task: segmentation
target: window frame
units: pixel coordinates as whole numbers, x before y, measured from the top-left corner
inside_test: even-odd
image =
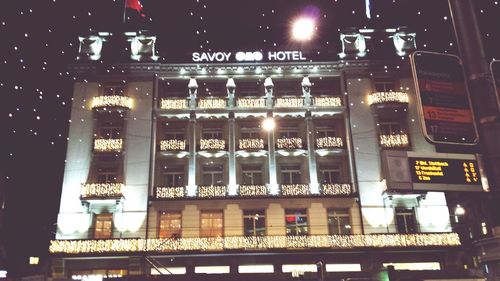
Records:
[[[280,165],[280,176],[281,184],[301,184],[302,182],[302,173],[301,168],[302,168],[300,164],[296,164],[298,165]],[[298,182],[293,182],[293,176],[294,172],[298,174]],[[289,182],[288,182],[284,180],[284,176],[286,173],[289,177]],[[293,167],[294,169],[291,168]]]
[[[244,185],[263,185],[264,183],[264,177],[263,179],[264,174],[262,168],[258,169],[256,167],[258,166],[254,165],[248,165],[242,164],[241,167],[241,184]],[[246,175],[250,174],[251,183],[245,183]],[[256,182],[255,180],[255,176],[253,176],[257,174],[260,174],[260,182]],[[253,169],[248,169],[251,168]]]
[[[200,212],[199,236],[200,237],[224,237],[224,214],[223,210],[205,210]],[[203,219],[204,221],[203,215],[207,215],[208,214],[220,214],[221,225],[220,228],[220,236],[214,235],[211,234],[215,231],[213,231],[213,222],[211,223],[210,234],[208,234],[208,235],[204,233],[203,224]],[[217,219],[219,218],[214,218]]]
[[[98,214],[94,214],[94,219],[93,226],[94,224],[93,234],[93,238],[96,239],[109,239],[113,238],[114,227],[113,220],[113,214],[111,213],[102,213]],[[104,231],[107,227],[103,224],[107,222],[111,223],[110,224],[109,229],[109,233],[102,234],[98,235],[97,233],[99,228],[101,233],[104,233]],[[102,227],[101,225],[98,229],[98,223],[102,221]]]
[[[158,220],[158,230],[157,237],[160,238],[180,238],[182,235],[182,213],[180,212],[166,211],[159,211]],[[171,220],[178,219],[179,221],[179,227],[177,231],[167,230],[163,231],[166,233],[171,233],[168,235],[162,235],[162,216],[164,215],[178,215],[178,218],[168,218],[168,221],[173,221]],[[167,224],[170,226],[171,224],[172,223]]]
[[[318,177],[321,184],[330,184],[341,183],[342,181],[342,168],[340,164],[334,165],[321,165],[320,163],[319,168],[319,177]],[[328,175],[329,181],[327,182],[323,182],[323,173],[327,173]],[[338,174],[337,180],[334,179],[334,177],[332,181],[332,176],[333,172]]]
[[[165,165],[161,172],[162,179],[161,177],[161,181],[164,186],[174,187],[185,186],[186,184],[186,175],[184,166],[180,165],[175,165],[171,166]],[[182,175],[182,181],[180,184],[176,184],[178,175]],[[168,183],[167,177],[172,177],[172,184]]]
[[[307,209],[285,209],[285,231],[287,236],[296,236],[303,235],[308,236],[310,232],[309,220],[308,211]],[[295,217],[294,226],[292,226],[294,230],[289,234],[288,232],[289,226],[287,218],[289,216],[293,216]],[[300,226],[300,224],[296,220],[300,217],[305,218],[305,226]],[[297,234],[299,233],[298,229],[305,227],[304,232],[306,233],[304,234]]]
[[[214,163],[210,165],[203,165],[201,170],[201,177],[202,185],[211,186],[225,185],[224,184],[224,164],[220,163]],[[216,166],[221,166],[220,171],[208,170],[204,170],[210,167],[214,167]],[[216,175],[217,175],[220,174],[221,178],[221,182],[220,184],[216,183],[215,176]],[[209,181],[212,183],[208,183],[204,180],[206,175],[210,175],[211,180]]]
[[[419,232],[415,208],[413,207],[396,207],[394,212],[396,228],[398,232],[398,233],[405,234],[412,234],[417,233]],[[412,227],[408,223],[408,218],[411,218],[411,222],[413,225],[414,229],[413,230],[409,229]],[[399,218],[403,218],[404,222],[404,225],[400,225],[398,217]]]
[[[266,210],[264,209],[251,209],[247,210],[243,210],[243,226],[244,236],[250,237],[255,236],[255,237],[260,236],[266,236],[267,234]],[[263,233],[260,233],[257,229],[256,221],[260,219],[264,220],[264,228]],[[247,229],[245,223],[246,220],[251,220],[252,224],[252,229],[253,235],[251,235],[247,234]]]
[[[350,209],[348,208],[332,208],[327,210],[327,216],[328,230],[330,235],[351,235],[352,233],[352,222],[351,218]],[[339,222],[341,222],[341,219],[339,218],[347,218],[349,228],[347,228]],[[333,227],[331,221],[332,218],[332,221],[336,221],[336,232],[331,230],[333,230]],[[343,233],[342,229],[348,229],[347,233]]]

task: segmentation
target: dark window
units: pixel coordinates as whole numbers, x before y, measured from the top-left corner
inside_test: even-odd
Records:
[[[301,175],[300,166],[294,166],[296,165],[292,166],[282,166],[281,169],[281,184],[300,184],[301,182]]]
[[[122,124],[110,122],[103,122],[100,127],[99,130],[99,136],[100,138],[111,139],[117,139],[122,138]]]
[[[305,209],[295,210],[297,209],[286,209],[285,212],[286,234],[289,235],[308,235],[309,231],[308,226],[308,220],[307,213]]]
[[[336,131],[335,129],[326,127],[317,127],[317,138],[331,137],[335,137],[337,136]]]
[[[281,127],[279,131],[279,137],[282,138],[298,138],[298,131],[297,127]]]
[[[349,209],[332,209],[328,211],[328,221],[329,233],[332,235],[352,234],[350,220]]]
[[[103,89],[103,94],[109,96],[118,95],[123,96],[125,93],[125,88],[121,86],[105,86]]]
[[[202,136],[203,139],[222,139],[222,131],[221,129],[213,128],[205,128],[207,129],[203,129]]]
[[[334,183],[340,183],[341,181],[341,172],[339,167],[337,166],[320,166],[320,179],[321,183],[325,184]]]
[[[99,167],[101,168],[97,168],[97,174],[96,178],[98,183],[116,183],[118,180],[118,172],[116,167]]]
[[[182,166],[171,166],[165,165],[163,168],[163,184],[166,186],[183,186],[185,185],[184,176],[184,167]]]
[[[393,135],[405,133],[402,127],[400,122],[396,121],[391,121],[393,122],[379,122],[379,128],[380,134],[385,135]]]
[[[247,236],[264,236],[266,235],[265,212],[264,210],[246,210],[243,215],[244,225],[244,235]]]
[[[399,207],[397,208],[396,209],[396,215],[395,213],[397,228],[399,233],[416,233],[417,231],[415,217],[414,208],[409,208]]]
[[[381,79],[379,80],[375,80],[374,85],[375,83],[375,91],[378,92],[388,92],[395,91],[395,83],[393,80],[389,80]]]
[[[203,166],[202,177],[203,185],[223,185],[223,165],[218,165],[210,164],[212,165],[207,165]]]
[[[247,185],[262,185],[263,183],[262,171],[261,166],[249,165],[243,165],[242,168],[242,183],[240,184]]]

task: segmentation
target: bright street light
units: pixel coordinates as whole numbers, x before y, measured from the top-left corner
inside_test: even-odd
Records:
[[[302,17],[297,19],[293,22],[292,27],[291,34],[293,39],[299,41],[306,41],[311,39],[314,33],[315,27],[315,22],[313,19],[309,18]]]
[[[272,117],[268,117],[267,119],[266,117],[262,123],[263,130],[270,131],[274,130],[275,126],[275,122],[273,118]]]

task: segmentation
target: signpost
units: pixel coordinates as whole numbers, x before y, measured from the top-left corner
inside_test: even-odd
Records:
[[[416,88],[418,105],[424,135],[429,142],[441,144],[470,145],[474,145],[478,143],[478,136],[470,101],[468,90],[461,61],[457,56],[430,52],[417,51],[410,56],[414,80]]]

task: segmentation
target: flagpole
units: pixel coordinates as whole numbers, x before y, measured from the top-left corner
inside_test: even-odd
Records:
[[[123,16],[123,24],[127,23],[126,22],[126,12],[127,4],[127,0],[124,0]]]

